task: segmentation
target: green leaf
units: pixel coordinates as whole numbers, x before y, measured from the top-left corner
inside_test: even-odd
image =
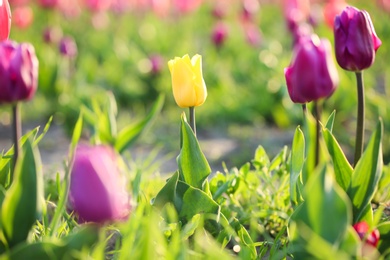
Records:
[[[83,116],[81,112],[75,126],[73,132],[71,141],[71,145],[69,153],[68,158],[73,158],[73,156],[74,150],[75,150],[81,136],[82,131],[83,127]]]
[[[187,123],[185,118],[185,114],[183,112],[181,119],[181,144],[182,144],[180,153],[177,159],[178,163],[179,170],[180,176],[180,180],[182,180],[189,185],[199,189],[204,189],[204,185],[211,171],[210,167],[207,160],[202,152],[197,139],[188,123]]]
[[[335,177],[337,182],[343,190],[347,191],[350,184],[353,170],[352,166],[350,165],[337,141],[332,134],[331,131],[327,129],[323,129],[323,134],[328,151],[332,159],[334,168]]]
[[[53,116],[51,116],[45,126],[42,133],[34,140],[34,145],[36,145],[41,141],[48,131],[52,122],[53,118]]]
[[[67,236],[60,240],[54,239],[32,243],[23,243],[17,246],[6,254],[0,256],[0,260],[7,259],[38,259],[42,260],[61,259],[73,259],[75,251],[79,251],[83,248],[90,248],[93,244],[97,242],[98,238],[98,227],[90,225],[86,225],[81,228],[78,232]]]
[[[295,132],[293,141],[292,145],[291,158],[290,181],[290,201],[294,207],[298,205],[302,200],[300,188],[302,187],[301,174],[303,167],[305,159],[305,139],[303,133],[299,127],[297,127]]]
[[[162,189],[159,192],[153,201],[152,204],[158,208],[161,209],[166,205],[164,204],[170,203],[175,204],[176,191],[177,183],[179,179],[179,175],[178,171],[176,171],[173,176],[169,179]],[[182,207],[180,206],[182,205],[177,205],[178,208]]]
[[[383,253],[390,248],[390,222],[388,221],[386,222],[384,222],[378,225],[377,228],[380,234],[380,239],[378,245],[378,250],[382,253]]]
[[[28,233],[39,216],[41,211],[41,207],[43,203],[43,182],[41,170],[41,164],[38,151],[33,148],[30,140],[27,140],[23,148],[24,148],[16,163],[14,181],[7,192],[1,208],[1,224],[4,236],[6,239],[9,247],[11,248],[27,239]]]
[[[380,120],[377,125],[376,129],[371,138],[366,149],[356,166],[352,175],[351,183],[348,190],[348,194],[351,199],[353,206],[353,217],[354,223],[358,222],[362,218],[365,208],[371,201],[377,188],[378,183],[382,173],[383,160],[382,157],[382,148],[381,144],[383,128],[382,121]]]
[[[136,140],[142,133],[144,131],[149,127],[160,112],[164,103],[164,96],[160,95],[156,102],[154,104],[151,110],[147,116],[142,120],[134,125],[130,125],[124,128],[119,132],[115,141],[115,145],[114,146],[116,150],[120,153],[133,144]]]
[[[334,110],[329,117],[326,123],[325,128],[329,130],[330,134],[331,132],[332,134],[333,128],[335,117],[335,115],[336,111]]]
[[[294,213],[291,217],[292,220],[297,223],[299,228],[302,222],[312,231],[330,244],[337,245],[343,240],[348,228],[351,224],[351,206],[347,195],[335,182],[332,175],[326,167],[323,167],[316,171],[309,183],[305,186],[304,194],[305,200],[299,208]],[[303,235],[299,229],[296,236],[300,237]]]
[[[9,175],[12,167],[11,166],[14,151],[12,146],[5,154],[3,153],[2,157],[0,159],[0,185],[7,189],[10,184],[9,181]],[[26,140],[30,138],[35,139],[39,129],[39,127],[36,127],[36,128],[30,131],[21,137],[20,143],[22,147],[25,144]]]
[[[185,223],[191,219],[191,218],[197,214],[204,213],[210,213],[214,214],[218,216],[220,215],[220,207],[208,194],[201,190],[197,188],[191,186],[179,180],[177,186],[177,191],[176,195],[175,204],[180,205],[181,203],[181,207],[179,209],[179,216],[183,221]]]

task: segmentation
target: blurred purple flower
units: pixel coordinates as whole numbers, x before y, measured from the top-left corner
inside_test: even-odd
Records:
[[[60,0],[39,0],[38,2],[41,7],[48,9],[56,8],[59,4]]]
[[[165,63],[163,59],[160,55],[156,54],[152,55],[151,55],[149,59],[151,64],[151,73],[155,75],[161,72],[162,66],[166,64]]]
[[[28,43],[24,43],[18,44],[12,41],[7,40],[0,43],[0,103],[13,103],[19,101],[32,99],[36,91],[38,82],[38,60],[36,56],[34,47]]]
[[[58,44],[62,36],[62,31],[60,27],[46,27],[44,30],[43,35],[43,39],[46,43],[51,44],[51,43]]]
[[[59,50],[62,55],[65,56],[72,58],[73,58],[77,55],[78,51],[77,46],[73,38],[69,36],[68,36],[61,38],[59,45]]]
[[[335,18],[334,27],[335,46],[337,63],[344,69],[351,71],[361,71],[371,66],[375,59],[375,54],[377,50],[381,45],[381,41],[376,34],[369,14],[363,10],[361,11],[356,8],[349,6],[347,6],[342,13]]]
[[[228,29],[225,23],[222,22],[218,22],[214,27],[212,33],[212,40],[216,47],[221,47],[224,43],[228,35]]]
[[[333,94],[338,84],[339,79],[335,65],[332,58],[331,45],[327,39],[319,39],[317,35],[313,35],[310,37],[301,37],[294,48],[292,64],[284,70],[288,90],[291,100],[295,103],[305,103],[317,100],[321,98],[326,98]]]
[[[94,146],[83,144],[79,144],[76,150],[75,154],[73,167],[71,173],[69,200],[69,207],[80,217],[79,222],[94,222],[101,223],[119,220],[125,220],[128,216],[131,210],[129,193],[126,190],[126,182],[124,177],[121,173],[118,163],[119,158],[115,151],[111,147],[102,145]]]

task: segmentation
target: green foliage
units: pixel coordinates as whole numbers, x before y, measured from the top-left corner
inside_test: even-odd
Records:
[[[1,225],[1,229],[5,239],[4,243],[10,248],[26,240],[29,233],[33,225],[40,215],[43,202],[43,182],[41,168],[41,164],[38,152],[33,147],[30,140],[27,140],[23,147],[23,152],[17,161],[14,173],[14,180],[9,189],[7,190],[5,198],[1,206],[1,215],[0,219]]]

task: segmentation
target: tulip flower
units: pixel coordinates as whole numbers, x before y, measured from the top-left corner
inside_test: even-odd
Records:
[[[331,45],[329,41],[325,39],[320,39],[316,36],[309,37],[302,37],[295,46],[291,66],[285,69],[285,76],[289,94],[292,101],[296,103],[305,103],[328,97],[335,91],[339,80],[336,68],[331,55]]]
[[[201,56],[197,54],[191,60],[188,55],[183,56],[182,58],[176,57],[168,62],[168,64],[172,79],[172,84],[174,97],[176,102],[179,107],[193,107],[202,105],[205,101],[207,96],[207,92],[206,85],[203,78],[202,71],[202,60]]]
[[[343,69],[351,71],[361,71],[369,67],[373,64],[375,57],[375,53],[381,44],[381,40],[377,37],[369,14],[363,10],[361,11],[356,8],[349,6],[347,6],[342,13],[335,18],[334,27],[335,46],[337,63],[338,62]]]
[[[207,90],[206,85],[203,78],[202,71],[202,60],[200,55],[196,54],[190,59],[188,55],[184,55],[182,58],[176,57],[168,62],[169,69],[171,74],[173,91],[173,94],[176,102],[179,107],[188,107],[190,111],[190,124],[196,136],[195,118],[195,114],[194,107],[202,105],[205,101],[207,96]]]
[[[370,67],[373,63],[375,59],[376,50],[381,46],[381,41],[376,34],[372,22],[368,13],[353,7],[347,6],[342,13],[335,18],[334,27],[335,49],[337,62],[343,69],[355,72],[357,83],[358,104],[357,113],[357,125],[355,147],[354,165],[356,165],[360,158],[363,152],[364,140],[364,126],[365,108],[364,93],[363,76],[362,71]]]
[[[11,23],[11,14],[10,7],[8,1],[9,0],[0,0],[0,41],[4,41],[4,40],[8,39],[10,31]]]
[[[78,51],[77,46],[73,38],[69,36],[64,36],[60,41],[59,46],[59,50],[62,55],[71,58],[73,58],[77,55]]]
[[[126,183],[118,165],[118,161],[119,157],[111,147],[102,145],[96,146],[92,146],[84,144],[79,144],[74,155],[74,163],[71,172],[69,195],[69,206],[78,216],[80,222],[93,222],[102,223],[106,222],[126,219],[130,212],[129,194],[126,190]]]
[[[316,122],[316,129],[315,162],[315,166],[319,164],[320,143],[319,145],[321,127],[320,124],[320,109],[317,100],[324,98],[328,98],[335,90],[338,84],[338,76],[336,68],[331,55],[331,45],[329,41],[325,39],[320,39],[315,35],[310,36],[302,36],[295,45],[292,63],[289,67],[285,69],[285,76],[288,90],[290,97],[293,102],[303,104],[303,110],[306,114],[306,108],[305,103],[314,101],[314,106]]]
[[[374,247],[376,247],[378,244],[380,236],[379,231],[376,229],[372,230],[369,234],[370,228],[367,223],[363,221],[364,222],[360,222],[353,225],[353,227],[359,236],[361,240],[370,245]]]
[[[27,43],[18,44],[11,41],[7,40],[0,43],[0,104],[11,104],[13,111],[13,125],[14,159],[13,163],[15,166],[18,156],[18,152],[20,147],[19,142],[21,135],[21,125],[18,101],[28,100],[32,98],[36,92],[38,81],[38,60],[35,54],[35,49],[31,44]],[[11,181],[13,177],[11,171]]]
[[[34,95],[37,89],[38,79],[38,61],[36,56],[34,47],[28,43],[17,44],[11,41],[5,41],[0,43],[0,104],[5,103],[13,103],[24,100],[30,100]]]
[[[226,39],[228,35],[228,29],[226,25],[222,22],[218,22],[214,27],[212,33],[212,40],[216,47],[218,48],[222,46]]]
[[[12,21],[15,26],[21,29],[25,29],[29,27],[33,22],[34,18],[34,14],[32,9],[31,7],[26,5],[27,6],[19,6],[14,9],[13,14]]]

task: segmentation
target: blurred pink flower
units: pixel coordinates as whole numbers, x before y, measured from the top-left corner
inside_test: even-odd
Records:
[[[75,152],[73,168],[71,172],[69,198],[69,203],[70,209],[74,211],[79,217],[79,222],[96,222],[101,223],[119,220],[124,220],[128,217],[131,208],[129,195],[126,189],[126,182],[125,178],[121,173],[118,163],[119,158],[115,151],[111,147],[101,145],[97,146],[93,146],[85,144],[79,144]]]
[[[287,26],[290,31],[294,31],[296,27],[300,24],[308,21],[310,14],[310,1],[308,0],[283,0],[282,4],[284,9],[284,14],[286,22],[287,22]]]
[[[191,12],[195,10],[202,4],[202,0],[172,0],[172,2],[174,10],[180,13],[184,13]]]
[[[49,9],[54,8],[56,8],[58,5],[60,1],[61,0],[39,0],[38,3],[41,7]]]
[[[62,31],[60,27],[47,27],[44,29],[43,36],[43,40],[47,43],[52,44],[50,43],[58,44],[62,36]]]
[[[346,0],[331,0],[326,3],[326,4],[323,11],[324,13],[324,18],[326,23],[329,27],[333,28],[333,26],[336,15],[340,14],[347,5],[348,4],[344,1]]]
[[[390,12],[390,0],[377,0],[377,4],[378,4],[380,8],[384,9],[386,12]]]
[[[353,227],[359,236],[361,240],[370,245],[374,247],[376,247],[378,244],[380,236],[378,229],[371,230],[368,224],[364,221],[360,222],[359,222],[353,225]],[[367,232],[372,231],[369,233]]]
[[[221,22],[217,22],[214,27],[212,33],[212,40],[216,47],[221,47],[224,43],[228,35],[228,28],[226,24],[220,21]]]
[[[8,39],[10,31],[11,25],[11,13],[9,4],[7,0],[0,0],[0,41],[2,41]]]
[[[29,27],[32,23],[34,19],[34,14],[32,9],[28,6],[19,6],[15,8],[14,7],[12,19],[14,25],[22,29]]]
[[[261,32],[260,30],[255,23],[245,23],[243,27],[245,35],[246,40],[248,44],[255,47],[258,46],[261,42],[262,41]]]
[[[85,0],[85,4],[90,11],[96,12],[105,11],[109,9],[111,5],[111,0]]]
[[[59,43],[59,50],[62,55],[70,58],[74,58],[77,55],[78,51],[77,46],[73,38],[69,36],[66,36],[61,39]]]

